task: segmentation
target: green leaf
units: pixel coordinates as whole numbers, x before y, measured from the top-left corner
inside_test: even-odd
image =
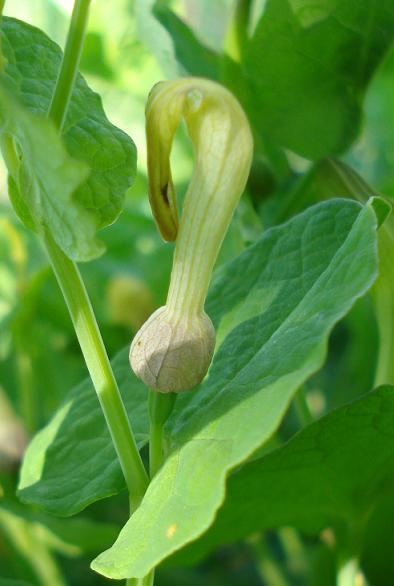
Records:
[[[154,7],[153,14],[171,36],[172,41],[176,58],[186,75],[192,75],[205,77],[215,80],[219,79],[220,56],[210,49],[201,44],[186,24],[173,12],[165,5],[158,4]]]
[[[76,260],[89,260],[99,255],[103,249],[95,238],[97,226],[94,217],[76,203],[73,194],[77,187],[82,184],[89,174],[89,169],[85,164],[70,157],[65,148],[52,123],[45,118],[32,115],[18,104],[13,97],[0,86],[0,135],[4,153],[9,172],[9,191],[15,210],[26,226],[39,233],[49,230],[57,243],[68,256]]]
[[[155,6],[155,0],[136,0],[135,5],[135,15],[138,35],[140,39],[154,56],[156,58],[167,78],[172,79],[180,76],[180,72],[179,65],[176,58],[174,45],[171,37],[166,30],[155,17],[153,13]]]
[[[362,2],[325,0],[269,0],[247,49],[243,65],[250,80],[251,94],[254,100],[255,120],[262,134],[305,157],[315,159],[346,150],[358,134],[362,117],[362,100],[369,81],[391,44],[394,34],[394,12],[391,0],[366,0]]]
[[[75,514],[91,503],[117,493],[124,488],[124,481],[99,403],[89,378],[73,390],[47,426],[36,435],[28,447],[22,466],[18,495],[23,502],[37,504],[48,512],[62,516]],[[147,442],[149,425],[148,420],[146,387],[132,374],[128,361],[128,349],[124,349],[113,359],[112,364],[136,437],[137,443],[141,447]]]
[[[136,154],[134,143],[128,136],[109,122],[104,112],[100,97],[88,87],[82,76],[78,74],[63,131],[63,138],[68,154],[72,157],[87,164],[90,170],[89,174],[75,192],[74,198],[92,217],[97,228],[101,228],[112,223],[122,210],[125,193],[132,183],[135,174]],[[45,116],[48,110],[60,66],[62,53],[59,47],[38,29],[15,19],[4,17],[1,23],[1,36],[2,50],[7,61],[4,76],[11,91],[16,94],[23,105],[33,114]]]
[[[329,413],[294,436],[287,444],[258,460],[246,465],[229,479],[225,504],[220,510],[215,523],[202,539],[185,552],[186,559],[193,562],[219,543],[230,543],[255,532],[289,525],[309,534],[317,535],[325,527],[343,524],[348,526],[363,525],[377,505],[394,488],[394,387],[385,386],[367,394],[355,401]]]
[[[329,332],[334,325],[349,310],[355,300],[368,290],[377,275],[376,217],[370,204],[363,208],[356,202],[334,200],[311,208],[284,225],[267,231],[257,243],[220,270],[211,291],[207,308],[218,329],[218,349],[208,377],[199,390],[193,393],[188,404],[170,424],[172,431],[172,449],[168,459],[151,484],[140,507],[124,527],[113,547],[93,561],[93,569],[110,578],[141,577],[173,552],[199,536],[212,524],[216,512],[224,498],[224,486],[227,473],[246,459],[258,448],[267,441],[277,428],[294,393],[305,380],[323,364]]]

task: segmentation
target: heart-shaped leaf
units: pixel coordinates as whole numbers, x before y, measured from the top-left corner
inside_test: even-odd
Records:
[[[107,577],[118,579],[144,576],[166,557],[203,533],[211,524],[224,496],[224,486],[227,473],[247,458],[272,435],[278,426],[295,391],[323,362],[329,333],[334,324],[349,310],[354,301],[370,287],[377,273],[376,217],[371,203],[363,208],[355,202],[335,200],[313,207],[282,226],[267,231],[257,243],[223,268],[216,279],[209,298],[208,309],[218,326],[219,347],[207,379],[172,423],[172,451],[166,462],[151,484],[140,507],[126,524],[114,546],[95,560],[92,567]]]

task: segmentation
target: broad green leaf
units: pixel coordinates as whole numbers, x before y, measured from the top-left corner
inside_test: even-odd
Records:
[[[323,362],[329,333],[334,324],[349,310],[355,300],[368,290],[375,278],[377,270],[376,217],[371,204],[362,208],[357,202],[335,200],[311,208],[284,225],[267,231],[257,243],[220,270],[211,291],[207,308],[218,329],[218,349],[207,379],[174,421],[170,422],[172,433],[172,449],[168,459],[149,487],[141,506],[127,523],[113,547],[93,561],[93,569],[110,578],[141,577],[172,553],[200,535],[212,524],[216,512],[223,500],[226,475],[269,439],[278,426],[295,391]]]
[[[229,543],[258,531],[285,526],[295,527],[304,532],[315,535],[326,527],[343,525],[350,526],[363,526],[377,505],[394,487],[394,387],[385,386],[367,394],[357,400],[329,413],[294,436],[288,443],[258,460],[246,465],[228,480],[226,500],[210,530],[183,554],[189,562],[207,552],[219,543]]]
[[[95,218],[74,200],[74,192],[87,178],[89,170],[85,164],[70,157],[65,148],[52,123],[43,117],[34,116],[18,104],[13,97],[0,86],[0,135],[5,159],[9,172],[9,193],[16,212],[27,227],[39,233],[49,231],[61,249],[70,257],[76,260],[89,260],[97,256],[102,252],[102,248],[95,238],[97,228]]]
[[[362,115],[362,99],[371,77],[387,51],[394,37],[394,12],[392,0],[365,0],[358,2],[351,0],[321,0],[268,0],[267,4],[248,47],[243,64],[250,83],[251,94],[254,101],[254,119],[262,134],[305,157],[313,159],[341,152],[348,148],[359,132]]]
[[[75,514],[92,502],[115,494],[125,487],[122,475],[104,418],[90,379],[86,380],[74,389],[46,427],[34,437],[27,450],[22,467],[18,494],[22,501],[37,504],[47,511],[62,516]],[[118,354],[112,362],[124,401],[129,414],[138,445],[142,446],[147,442],[148,436],[147,391],[145,385],[132,375],[128,361],[128,348]]]
[[[104,112],[100,97],[89,88],[83,78],[78,74],[63,131],[63,138],[68,154],[72,157],[87,164],[91,172],[79,186],[74,195],[76,201],[90,214],[98,229],[111,224],[121,212],[125,193],[132,183],[135,174],[136,154],[134,143],[128,136],[109,122]],[[60,65],[62,53],[59,47],[40,30],[16,19],[4,17],[1,23],[1,34],[2,50],[7,61],[4,73],[9,87],[18,97],[24,106],[33,114],[45,116],[48,110]]]
[[[391,200],[378,197],[374,197],[373,202],[379,224],[384,224],[379,231],[379,258],[380,266],[379,277],[373,289],[373,298],[379,331],[381,351],[379,353],[374,386],[394,383],[394,362],[392,358],[394,349],[394,219]],[[317,199],[328,199],[338,196],[351,198],[364,203],[372,196],[376,196],[376,192],[351,166],[332,158],[326,158],[313,166],[307,176],[303,178],[292,192],[287,200],[279,204],[274,215],[277,220],[299,212],[303,208]],[[349,363],[346,369],[349,373]]]

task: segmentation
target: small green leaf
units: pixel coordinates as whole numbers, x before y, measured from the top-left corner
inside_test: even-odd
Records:
[[[89,174],[87,165],[70,157],[65,148],[52,123],[41,116],[34,116],[17,103],[14,97],[0,86],[0,135],[6,163],[10,174],[9,191],[15,210],[26,226],[39,233],[49,230],[57,243],[68,256],[77,260],[88,260],[99,255],[102,251],[102,246],[94,239],[97,228],[94,216],[77,204],[73,195],[78,186],[82,184]]]
[[[194,561],[219,543],[230,543],[255,532],[289,525],[307,533],[315,535],[328,526],[363,524],[383,497],[392,491],[394,484],[394,387],[384,386],[345,406],[328,414],[299,432],[285,445],[262,458],[246,465],[229,479],[226,500],[219,512],[215,523],[202,539],[194,544],[182,554],[182,560]]]
[[[116,579],[144,576],[170,554],[201,535],[212,523],[224,496],[224,486],[227,473],[242,462],[267,441],[277,428],[295,391],[324,361],[328,335],[335,323],[345,315],[356,299],[365,293],[374,281],[377,271],[376,217],[371,206],[362,207],[356,202],[335,200],[313,207],[282,226],[267,231],[257,243],[220,270],[212,289],[206,309],[220,330],[230,310],[232,321],[226,324],[227,336],[219,339],[220,345],[207,378],[175,420],[170,420],[168,428],[172,431],[172,449],[168,459],[149,487],[142,504],[123,529],[113,547],[95,560],[92,567],[103,575]]]
[[[89,378],[73,390],[47,426],[34,437],[27,450],[22,467],[18,494],[22,501],[37,504],[48,512],[62,516],[75,514],[92,502],[115,494],[124,488],[124,481],[99,403]],[[147,408],[147,391],[144,385],[132,375],[128,361],[128,349],[124,349],[113,359],[112,365],[135,432],[137,443],[141,447],[147,442],[149,426]]]
[[[262,134],[305,157],[315,159],[331,154],[339,153],[348,148],[358,134],[362,117],[362,101],[369,81],[385,55],[394,37],[394,12],[391,0],[364,0],[360,2],[345,0],[339,2],[308,0],[269,0],[247,49],[243,65],[250,82],[251,93],[254,101],[254,118]]]
[[[136,153],[134,142],[127,135],[109,122],[104,112],[100,97],[88,87],[82,76],[78,74],[63,131],[63,138],[68,154],[72,157],[87,164],[90,172],[79,185],[74,195],[75,200],[91,215],[97,228],[101,228],[110,224],[117,218],[122,209],[125,193],[132,183],[135,175]],[[16,19],[4,17],[1,23],[1,47],[7,61],[4,76],[10,89],[27,109],[35,115],[47,116],[62,57],[61,49],[40,30]]]

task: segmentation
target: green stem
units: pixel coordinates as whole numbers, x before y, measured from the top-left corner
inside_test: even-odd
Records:
[[[150,475],[151,479],[156,474],[163,464],[164,458],[164,425],[171,413],[176,399],[176,394],[172,393],[162,393],[150,390],[149,395],[150,434],[149,451]]]
[[[151,422],[150,425],[150,431],[149,454],[149,469],[150,477],[153,478],[160,468],[162,464],[164,459],[163,446],[163,426],[159,424],[155,424]]]
[[[76,264],[66,257],[48,233],[44,239],[51,262],[68,307],[85,360],[104,413],[111,436],[113,440],[130,495],[130,504],[133,509],[138,507],[146,490],[149,481],[139,453],[127,414],[118,389],[88,295]],[[48,115],[61,131],[66,114],[79,63],[87,23],[90,0],[76,0],[74,7],[62,63]]]
[[[117,386],[98,326],[83,282],[77,267],[60,249],[48,233],[44,241],[55,273],[63,294],[91,377],[107,422],[108,427],[117,452],[130,495],[130,501],[134,509],[139,506],[147,487],[148,479],[131,429],[130,423]]]
[[[116,450],[129,492],[131,510],[136,509],[141,502],[149,483],[148,477],[141,459],[131,427],[104,345],[88,295],[76,264],[66,257],[48,233],[44,239],[53,268],[67,304],[89,373],[96,391]],[[63,126],[77,73],[87,26],[90,0],[75,0],[74,7],[62,63],[49,110],[47,115],[61,132]],[[153,572],[141,581],[136,583],[146,586],[153,582]],[[136,584],[128,580],[128,584]]]
[[[303,385],[297,392],[294,398],[293,403],[298,419],[302,427],[304,427],[312,423],[314,419],[307,402],[305,389]]]
[[[151,479],[156,474],[163,464],[165,456],[164,445],[164,425],[173,410],[176,398],[176,394],[172,393],[161,393],[150,390],[149,395],[148,402],[150,421],[149,463],[150,475]],[[154,576],[155,572],[153,569],[148,575],[140,579],[128,579],[125,586],[153,586],[154,582]]]
[[[82,52],[84,39],[88,21],[89,9],[91,0],[75,0],[73,11],[62,62],[49,110],[49,116],[60,130],[63,125],[74,85]]]
[[[0,16],[2,15],[4,8],[6,0],[0,0]]]

